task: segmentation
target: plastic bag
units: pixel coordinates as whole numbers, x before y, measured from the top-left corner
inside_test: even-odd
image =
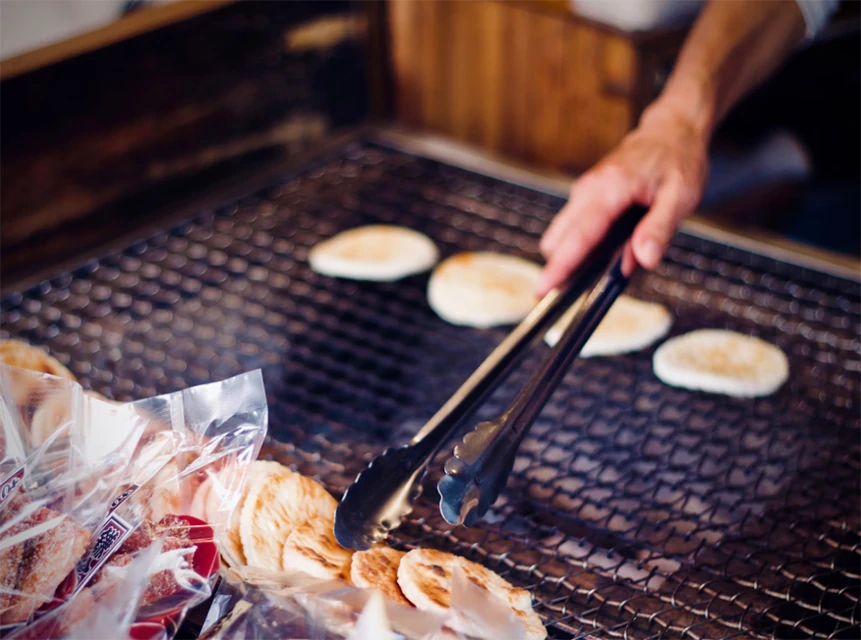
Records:
[[[31,620],[34,616],[59,604],[74,588],[74,568],[105,516],[146,424],[138,413],[126,406],[105,402],[88,395],[75,382],[0,364],[0,453],[3,476],[0,493],[0,637]],[[50,432],[40,432],[39,409],[65,401],[68,410],[61,413]]]
[[[239,499],[248,468],[257,455],[266,433],[267,409],[261,373],[256,371],[222,381],[124,405],[101,401],[85,395],[80,388],[64,388],[65,404],[52,395],[33,393],[2,394],[6,397],[28,397],[31,408],[9,408],[2,414],[5,467],[13,468],[19,459],[26,459],[28,477],[36,461],[43,460],[72,426],[85,437],[76,445],[103,459],[118,436],[104,437],[105,424],[114,429],[115,420],[105,421],[103,414],[119,415],[133,424],[135,437],[124,441],[123,455],[110,470],[110,481],[92,491],[95,503],[83,547],[78,540],[69,553],[76,556],[76,565],[50,604],[59,610],[38,623],[39,637],[59,637],[77,629],[91,609],[104,620],[120,615],[113,608],[134,611],[127,630],[114,621],[114,638],[147,624],[162,629],[161,636],[171,637],[188,609],[209,597],[218,564],[217,541]],[[135,600],[110,598],[121,586],[138,594]],[[26,638],[33,632],[31,625],[15,635]],[[46,486],[57,486],[56,477],[46,477]],[[0,545],[9,544],[0,530]]]
[[[114,573],[109,580],[104,580],[90,588],[83,590],[55,609],[12,635],[10,640],[42,640],[46,638],[92,639],[97,638],[166,638],[168,629],[161,623],[135,623],[139,604],[151,578],[151,569],[162,550],[162,541],[158,541],[137,555],[131,564]]]
[[[486,590],[474,585],[457,564],[452,571],[451,602],[450,616],[457,619],[455,626],[477,637],[504,638],[511,640],[520,640],[526,638],[524,627],[510,609],[488,595]]]
[[[201,640],[263,640],[287,638],[303,638],[311,640],[361,640],[374,638],[441,639],[455,640],[461,636],[446,628],[441,617],[432,613],[415,609],[387,600],[383,602],[384,617],[371,601],[374,592],[359,589],[340,581],[324,581],[299,573],[275,572],[253,567],[223,570],[221,580],[201,633]]]
[[[353,632],[349,635],[348,640],[372,640],[389,638],[393,635],[386,611],[384,597],[380,594],[374,591],[370,596],[366,605],[356,622]]]
[[[162,566],[142,595],[136,620],[167,621],[177,625],[187,609],[207,599],[218,567],[217,539],[224,533],[230,514],[237,506],[250,464],[257,456],[265,436],[268,415],[262,376],[258,370],[222,381],[132,403],[134,409],[151,420],[138,452],[141,458],[163,460],[166,444],[172,454],[163,465],[130,465],[123,493],[119,495],[105,524],[106,531],[118,525],[135,531],[114,543],[114,550],[105,567],[122,567],[138,553],[161,538],[165,545],[156,562]]]
[[[470,638],[502,638],[520,640],[530,637],[522,622],[511,609],[472,582],[458,566],[454,568],[452,577],[451,608],[443,615],[408,607],[380,597],[378,592],[360,589],[339,581],[325,581],[300,573],[276,572],[253,567],[242,567],[225,570],[204,624],[201,640],[273,640],[283,638],[305,638],[311,640],[373,640],[385,638],[416,640],[454,640]]]
[[[90,640],[96,638],[164,638],[173,634],[163,622],[136,622],[142,600],[151,582],[158,559],[163,551],[163,540],[158,540],[149,547],[142,550],[129,565],[115,572],[111,580],[105,580],[94,588],[93,602],[99,603],[99,606],[93,606],[80,624],[70,625],[70,631],[67,635],[68,640]],[[88,606],[90,599],[83,598],[83,607]],[[75,613],[77,617],[81,617],[79,608]]]
[[[180,513],[194,516],[207,522],[220,534],[237,504],[251,463],[256,459],[266,433],[268,413],[262,375],[258,370],[220,381],[132,403],[132,407],[151,418],[151,427],[146,436],[146,447],[153,447],[153,442],[169,428],[174,439],[174,457],[138,491],[138,502],[149,507],[149,517],[156,520],[165,515]]]

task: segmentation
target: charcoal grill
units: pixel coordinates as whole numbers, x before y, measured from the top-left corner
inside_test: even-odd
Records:
[[[536,608],[555,637],[632,638],[858,638],[861,613],[859,390],[861,383],[861,284],[847,274],[774,257],[691,227],[678,234],[661,267],[632,281],[631,294],[668,305],[676,319],[672,334],[716,326],[760,336],[784,349],[791,362],[791,381],[770,398],[742,400],[666,387],[651,372],[652,351],[576,362],[522,446],[508,488],[484,521],[472,528],[452,528],[441,519],[433,496],[441,465],[431,472],[418,507],[394,536],[394,545],[445,548],[488,566],[534,593]],[[270,406],[270,438],[263,453],[318,478],[337,496],[384,446],[403,442],[430,416],[506,333],[450,326],[434,315],[425,300],[426,274],[394,283],[363,283],[322,277],[311,272],[305,259],[312,245],[347,227],[376,222],[408,225],[433,237],[445,256],[461,250],[498,250],[536,260],[539,235],[564,201],[560,194],[516,173],[473,172],[388,139],[362,136],[237,200],[209,209],[3,296],[1,334],[45,346],[90,387],[120,401],[143,397],[263,368]],[[539,361],[536,353],[492,396],[477,419],[490,417],[505,405]]]

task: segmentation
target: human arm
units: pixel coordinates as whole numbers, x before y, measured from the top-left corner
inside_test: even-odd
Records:
[[[548,262],[537,292],[541,295],[567,278],[605,233],[614,219],[635,202],[649,207],[649,212],[635,230],[630,250],[638,263],[649,270],[657,266],[681,220],[692,212],[702,196],[708,173],[707,148],[716,125],[740,98],[775,70],[805,35],[805,18],[795,1],[752,0],[737,2],[712,0],[705,6],[687,38],[670,78],[658,99],[645,110],[637,127],[611,152],[572,186],[569,201],[556,217],[542,239],[541,250]]]

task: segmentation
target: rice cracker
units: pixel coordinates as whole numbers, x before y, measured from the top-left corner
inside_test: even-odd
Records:
[[[653,369],[656,376],[667,385],[738,397],[754,397],[768,395],[775,392],[787,381],[789,374],[789,363],[785,354],[777,347],[756,337],[725,330],[713,329],[696,330],[670,339],[658,348],[653,357]]]
[[[71,371],[58,360],[39,348],[18,340],[0,340],[0,361],[10,365],[34,371],[64,378],[77,382],[77,379]]]
[[[310,250],[308,257],[310,265],[315,272],[329,276],[359,280],[380,281],[395,281],[407,276],[426,271],[437,262],[439,255],[435,244],[426,236],[411,229],[390,225],[370,225],[346,230],[318,244]]]
[[[250,466],[242,492],[235,508],[231,515],[224,533],[220,540],[227,554],[227,558],[232,565],[235,561],[241,564],[247,564],[246,558],[241,541],[240,526],[241,514],[252,483],[260,476],[268,474],[276,474],[284,472],[293,473],[286,467],[274,461],[255,460]],[[218,494],[217,486],[213,483],[210,487],[205,506],[208,518],[213,507],[212,496]]]
[[[144,495],[149,494],[148,506],[149,510],[149,518],[156,522],[166,515],[175,515],[183,512],[183,501],[184,489],[180,475],[180,467],[174,459],[163,466],[151,480],[143,487]]]
[[[625,295],[620,295],[610,308],[580,352],[580,357],[609,356],[637,351],[647,348],[666,335],[672,326],[673,318],[668,309],[660,304],[636,299]],[[552,347],[557,343],[572,321],[584,297],[581,297],[545,334],[545,342]]]
[[[489,252],[468,252],[454,255],[446,259],[435,268],[429,280],[427,292],[429,305],[444,320],[453,324],[481,328],[486,328],[519,322],[531,311],[537,302],[534,291],[541,274],[541,266],[515,256]]]
[[[538,615],[533,611],[531,594],[523,589],[515,587],[494,572],[482,566],[455,555],[431,549],[416,549],[406,554],[401,560],[398,569],[398,584],[406,598],[418,608],[444,614],[449,612],[451,601],[452,575],[455,567],[459,567],[469,581],[486,592],[498,602],[510,609],[523,626],[526,639],[546,638],[546,631]],[[457,616],[452,616],[447,623],[454,629],[469,634],[475,633],[473,625]]]
[[[392,600],[406,606],[413,606],[411,602],[406,599],[398,584],[398,568],[405,553],[388,547],[380,546],[357,552],[353,555],[350,576],[353,584],[359,588],[376,590]]]
[[[0,340],[0,362],[18,368],[65,378],[77,382],[75,376],[60,362],[39,348],[18,340]],[[9,385],[9,392],[15,404],[19,406],[26,405],[31,398],[40,391],[44,393],[50,383],[15,369],[8,369],[6,373]]]
[[[313,480],[285,469],[281,473],[266,473],[252,478],[240,518],[240,537],[247,565],[280,571],[282,564],[283,546],[289,534],[298,526],[312,519],[333,521],[337,502],[323,487]]]
[[[322,520],[310,520],[298,526],[290,533],[285,542],[282,554],[282,568],[286,571],[298,570],[317,578],[349,581],[351,561],[354,552],[342,547],[335,538],[333,531],[333,521],[328,519]]]

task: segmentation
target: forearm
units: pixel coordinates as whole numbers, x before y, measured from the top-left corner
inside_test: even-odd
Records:
[[[805,34],[805,21],[795,1],[789,0],[748,0],[744,1],[712,0],[704,8],[688,36],[672,73],[659,99],[644,115],[644,121],[655,112],[670,111],[682,116],[707,140],[716,126],[731,108],[749,91],[769,75],[789,54]]]
[[[616,148],[572,186],[571,198],[542,237],[541,250],[548,261],[536,292],[541,295],[566,281],[622,212],[633,204],[649,205],[649,212],[635,230],[626,250],[645,269],[655,269],[671,241],[681,220],[697,207],[708,177],[708,144],[715,127],[742,96],[771,73],[805,36],[805,18],[796,0],[711,0],[694,24],[661,97],[645,110],[639,124]]]

